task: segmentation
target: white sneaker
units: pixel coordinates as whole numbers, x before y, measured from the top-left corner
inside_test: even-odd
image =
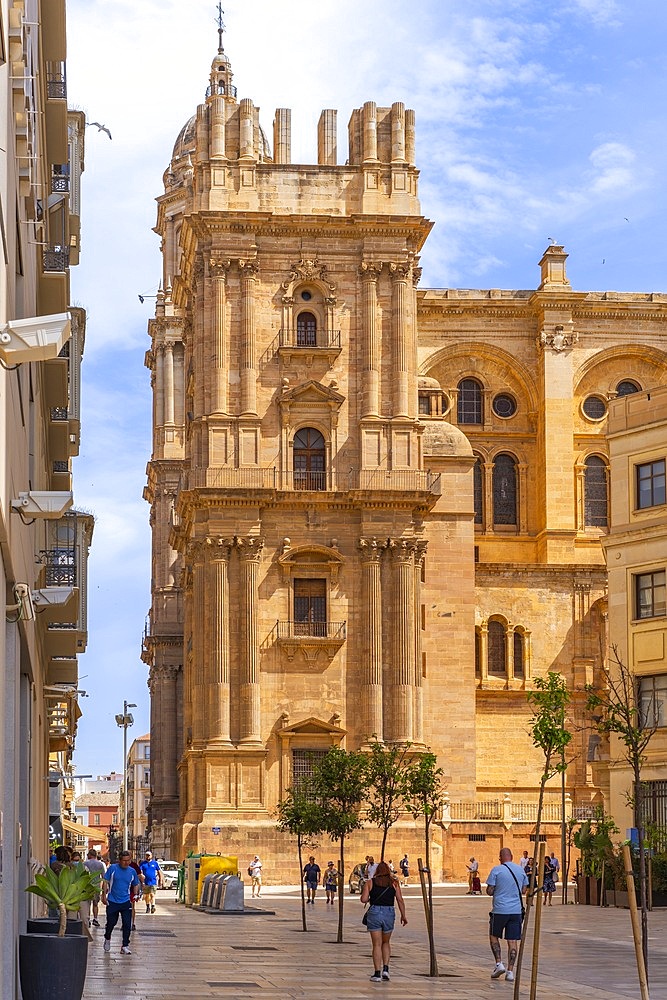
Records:
[[[501,962],[496,963],[495,967],[491,974],[491,979],[498,979],[501,975],[505,974],[506,970],[504,964]]]
[[[514,972],[510,970],[511,971],[507,971],[505,977],[505,981],[510,982],[514,982],[515,978]]]
[[[104,938],[103,950],[108,953],[111,949],[111,941],[108,939]]]
[[[121,947],[120,952],[120,953],[126,955],[132,954],[130,949],[129,946],[125,946]]]

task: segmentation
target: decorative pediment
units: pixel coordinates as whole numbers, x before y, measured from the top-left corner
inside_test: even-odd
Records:
[[[289,276],[282,284],[284,298],[291,298],[297,285],[307,282],[320,290],[328,304],[334,304],[336,299],[336,284],[331,281],[327,271],[327,267],[317,259],[302,259],[298,262],[292,264]]]
[[[298,735],[334,736],[339,739],[345,736],[347,731],[332,723],[314,717],[310,717],[290,725],[284,725],[278,730],[280,737],[290,737]]]
[[[281,406],[308,405],[322,405],[340,407],[346,398],[331,387],[326,387],[313,379],[294,387],[289,387],[289,383],[283,385],[283,391],[280,401]]]
[[[321,573],[326,572],[334,583],[337,579],[340,568],[345,562],[344,558],[336,548],[318,545],[308,544],[297,546],[292,548],[287,538],[283,543],[283,554],[277,559],[285,579],[289,579],[295,569],[301,572],[305,570]]]

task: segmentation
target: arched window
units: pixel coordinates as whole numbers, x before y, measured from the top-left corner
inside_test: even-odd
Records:
[[[495,619],[488,622],[488,671],[489,675],[500,676],[505,676],[507,671],[506,654],[506,634],[504,625]]]
[[[303,428],[295,434],[293,445],[293,456],[294,490],[326,490],[326,474],[325,467],[326,453],[324,436],[314,428]]]
[[[457,419],[459,424],[481,425],[484,421],[484,410],[482,386],[476,379],[467,378],[460,381],[458,385],[458,396]]]
[[[315,315],[307,310],[298,314],[297,319],[297,346],[304,347],[314,347],[317,343],[317,321]]]
[[[520,678],[524,677],[525,671],[525,634],[521,631],[515,629],[513,633],[513,671],[514,677]]]
[[[481,458],[477,458],[474,467],[473,472],[474,478],[473,482],[474,496],[474,523],[477,525],[483,525],[483,471]]]
[[[616,387],[616,392],[619,397],[628,395],[642,391],[641,390],[641,386],[637,383],[631,380],[626,379],[619,382]]]
[[[509,454],[498,454],[494,461],[492,481],[493,503],[493,523],[497,525],[517,525],[517,475],[516,460]]]
[[[584,526],[608,527],[608,498],[607,469],[606,462],[598,456],[590,456],[585,460],[584,483]]]

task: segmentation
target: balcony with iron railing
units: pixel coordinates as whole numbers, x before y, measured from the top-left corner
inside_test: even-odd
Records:
[[[325,359],[330,366],[334,362],[341,352],[341,331],[321,329],[305,330],[284,328],[279,330],[277,352],[286,363],[292,363],[301,359],[308,363],[318,358]]]
[[[242,468],[220,467],[203,469],[185,470],[181,476],[179,487],[180,491],[207,488],[248,490],[253,489],[274,490],[284,492],[339,492],[363,490],[441,494],[441,474],[423,470],[388,470],[384,469],[352,470],[341,473],[332,469],[328,471],[303,471],[281,470],[275,467],[265,468]]]
[[[515,823],[527,823],[534,826],[537,819],[538,803],[537,799],[526,800],[514,797],[509,793],[500,793],[496,795],[480,796],[472,800],[451,800],[449,794],[445,793],[441,822],[446,826],[453,824],[488,823],[501,823],[508,829]],[[560,796],[551,796],[545,799],[542,806],[541,821],[546,824],[560,824],[564,818],[567,822],[571,818],[590,818],[588,810],[592,808],[589,804],[581,805],[574,805],[570,794],[566,792],[564,804]]]
[[[220,83],[214,86],[209,85],[206,89],[206,97],[217,96],[229,96],[235,98],[237,97],[237,88],[231,84],[225,85]]]
[[[61,244],[53,244],[46,247],[43,254],[43,268],[45,272],[52,273],[62,273],[66,272],[69,266],[69,248]]]
[[[66,72],[66,66],[65,62],[59,61],[47,61],[46,69],[47,96],[49,100],[62,100],[66,101],[67,97]]]
[[[346,640],[346,622],[320,621],[297,621],[289,620],[276,622],[274,631],[277,644],[284,650],[289,660],[293,659],[296,652],[300,651],[304,656],[307,662],[314,662],[322,650],[330,661]]]

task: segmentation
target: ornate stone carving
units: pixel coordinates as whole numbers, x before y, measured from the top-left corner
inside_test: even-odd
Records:
[[[362,278],[371,281],[377,281],[378,278],[383,268],[383,262],[363,261],[359,268],[359,272]]]
[[[382,544],[378,542],[377,537],[369,538],[361,537],[358,541],[358,545],[362,560],[370,562],[379,561],[382,553]]]
[[[386,549],[396,561],[413,561],[416,548],[416,543],[414,539],[404,538],[388,538],[385,544]]]
[[[414,286],[417,286],[421,278],[423,268],[416,266],[412,270],[412,277]]]
[[[410,277],[412,270],[412,261],[404,261],[402,262],[390,262],[388,266],[393,281],[405,281]]]
[[[239,549],[240,555],[243,560],[259,560],[264,544],[264,538],[256,536],[247,536],[245,537],[237,537],[235,540],[236,547]]]
[[[231,266],[231,259],[212,256],[209,258],[208,265],[209,275],[213,278],[226,279],[227,272]]]
[[[573,324],[571,320],[565,325],[556,325],[551,332],[545,328],[541,331],[538,343],[542,348],[550,347],[554,352],[559,353],[565,349],[570,348],[578,342],[578,333],[573,330]]]
[[[257,277],[259,270],[259,263],[257,258],[251,258],[247,259],[238,259],[238,265],[241,273],[244,278],[253,279]]]
[[[209,559],[214,560],[229,560],[230,552],[234,544],[234,538],[213,535],[206,538],[206,542]]]
[[[335,292],[335,284],[331,281],[327,272],[327,267],[317,259],[307,259],[301,258],[299,262],[292,264],[290,274],[288,279],[281,284],[286,293],[290,292],[290,287],[297,281],[313,280],[321,282],[326,285],[332,297]]]

